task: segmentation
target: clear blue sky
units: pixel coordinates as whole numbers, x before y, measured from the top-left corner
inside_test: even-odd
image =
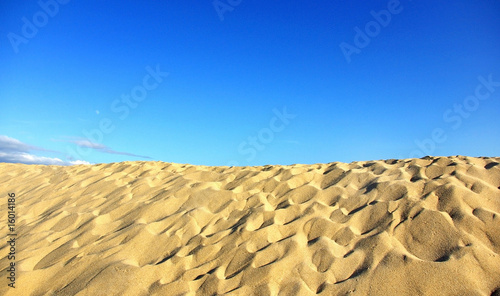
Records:
[[[4,0],[0,5],[0,161],[36,163],[113,162],[129,160],[148,160],[209,165],[246,165],[312,163],[397,158],[430,155],[500,156],[500,2],[496,0],[474,1],[299,1],[232,1],[233,6],[226,1],[68,1],[64,4],[53,0],[23,1]]]

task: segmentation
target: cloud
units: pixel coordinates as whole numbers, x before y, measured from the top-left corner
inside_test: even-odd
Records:
[[[152,159],[151,157],[147,156],[138,155],[127,152],[122,152],[114,150],[109,147],[102,144],[92,142],[86,139],[76,139],[78,140],[74,140],[68,141],[72,143],[73,143],[82,148],[88,148],[96,150],[103,153],[122,155],[148,159]]]
[[[44,150],[38,147],[25,144],[18,140],[4,135],[0,135],[0,151],[10,151],[27,152],[31,150]]]
[[[54,158],[39,156],[29,153],[32,151],[46,151],[55,152],[39,147],[30,145],[13,138],[4,135],[0,135],[0,162],[15,163],[33,164],[56,165],[66,165],[89,164],[88,162],[80,160],[64,161],[58,158]]]
[[[84,139],[79,139],[81,140],[77,140],[71,141],[71,142],[83,148],[90,148],[98,150],[101,149],[110,149],[104,145],[96,143],[94,143],[88,140]]]
[[[73,161],[64,161],[58,158],[53,158],[38,156],[31,154],[23,152],[12,152],[8,153],[4,152],[0,152],[0,162],[15,163],[33,164],[54,165],[70,165],[87,164],[91,164],[88,162],[79,160]]]

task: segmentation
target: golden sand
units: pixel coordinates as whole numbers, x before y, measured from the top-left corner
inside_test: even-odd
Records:
[[[306,165],[247,167],[212,167],[150,162],[129,162],[65,167],[0,163],[0,240],[1,295],[346,295],[500,295],[500,158],[477,158],[457,156],[414,159]],[[16,288],[7,287],[8,246],[7,209],[8,193],[16,193]]]

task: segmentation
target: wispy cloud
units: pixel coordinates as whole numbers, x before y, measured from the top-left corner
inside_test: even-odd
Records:
[[[85,148],[90,148],[103,153],[122,155],[148,159],[152,159],[151,157],[147,156],[139,155],[127,152],[123,152],[114,150],[109,147],[99,143],[95,143],[90,141],[87,139],[78,139],[74,140],[70,140],[69,142],[73,143],[80,147]]]
[[[70,165],[87,164],[91,164],[88,162],[79,160],[71,161],[64,161],[58,158],[53,158],[38,156],[31,154],[23,152],[0,152],[0,162],[15,163],[33,164],[54,165]]]
[[[0,162],[15,163],[34,164],[57,165],[68,165],[85,164],[89,164],[88,162],[80,160],[64,161],[58,158],[54,158],[39,156],[35,155],[30,152],[35,151],[41,151],[56,152],[54,151],[35,146],[24,143],[14,138],[9,137],[4,135],[0,135]]]
[[[85,139],[81,139],[77,140],[69,141],[80,147],[85,148],[90,148],[98,150],[102,150],[107,149],[109,148],[104,145],[100,144],[91,142],[91,141]]]
[[[18,140],[4,135],[0,135],[0,151],[12,151],[27,152],[31,150],[42,150],[41,148],[23,143],[22,142]]]

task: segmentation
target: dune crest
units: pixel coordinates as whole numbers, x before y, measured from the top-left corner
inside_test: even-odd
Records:
[[[0,295],[382,295],[500,295],[500,158],[480,158],[457,156],[412,159],[305,165],[247,167],[211,167],[152,162],[129,162],[65,167],[0,163],[0,192],[5,198],[0,199],[0,266],[4,271],[8,265],[7,193],[16,193],[17,234],[16,267],[16,289],[9,288],[3,275]]]

